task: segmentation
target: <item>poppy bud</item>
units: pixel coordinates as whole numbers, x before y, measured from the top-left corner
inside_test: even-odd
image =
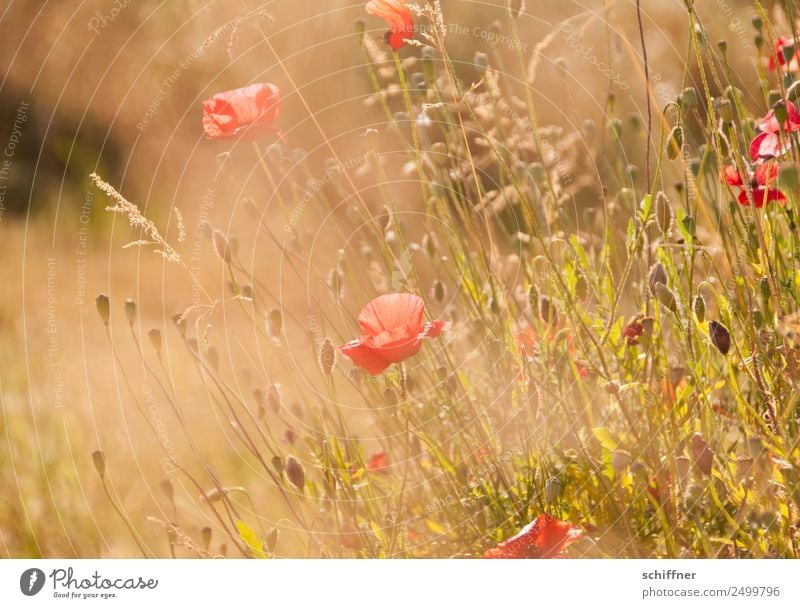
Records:
[[[673,219],[673,215],[670,201],[663,191],[659,191],[656,196],[655,207],[656,222],[663,235],[666,234],[670,229]]]
[[[278,537],[278,528],[272,528],[265,538],[264,544],[266,548],[270,553],[274,552],[275,547],[277,543]]]
[[[619,118],[615,118],[610,120],[608,125],[611,132],[617,139],[621,139],[623,132],[623,123]]]
[[[447,165],[449,161],[449,157],[446,145],[442,142],[435,142],[431,147],[431,153],[433,157],[433,161],[439,166],[442,167]]]
[[[303,465],[295,458],[291,455],[287,457],[284,470],[288,481],[299,490],[303,489],[305,482],[305,473]]]
[[[433,299],[438,303],[442,303],[446,296],[446,290],[445,285],[438,279],[434,281],[432,291]]]
[[[562,485],[560,481],[557,477],[550,477],[545,483],[545,501],[550,504],[556,501],[562,490]]]
[[[780,125],[785,124],[788,119],[788,114],[787,107],[785,102],[782,98],[773,106],[775,117]]]
[[[431,233],[427,233],[423,236],[421,244],[427,255],[432,259],[435,257],[438,249],[438,246],[435,235]]]
[[[698,106],[699,100],[697,90],[693,87],[686,87],[682,92],[680,96],[679,100],[682,105],[687,108],[692,108]]]
[[[274,338],[279,338],[282,331],[282,313],[279,309],[273,308],[268,313],[268,317],[267,322],[270,335]]]
[[[176,313],[172,315],[171,319],[183,338],[187,337],[186,336],[186,325],[185,320],[182,313]]]
[[[722,39],[717,42],[717,47],[724,56],[727,52],[728,44],[726,40]]]
[[[700,433],[696,433],[691,437],[690,447],[693,460],[695,465],[700,472],[707,476],[711,474],[713,462],[714,454],[707,442],[705,441]]]
[[[272,410],[277,413],[281,407],[281,399],[279,391],[277,385],[272,384],[268,389],[268,403]]]
[[[395,389],[391,387],[387,387],[383,393],[386,404],[390,407],[395,407],[399,401],[397,393]]]
[[[488,66],[489,62],[489,58],[487,54],[483,52],[476,52],[474,56],[473,62],[475,67],[477,71],[481,73],[485,72]]]
[[[747,441],[749,455],[754,459],[758,459],[765,453],[765,448],[763,443],[761,439],[757,436],[750,436]]]
[[[106,294],[101,294],[96,297],[96,306],[101,319],[104,325],[107,327],[109,326],[110,312],[110,303],[109,298]]]
[[[104,453],[98,449],[91,454],[94,466],[100,478],[103,479],[105,474],[105,462]]]
[[[709,337],[716,348],[724,355],[728,354],[731,344],[731,340],[729,332],[726,327],[717,321],[711,320],[709,323]]]
[[[693,483],[687,487],[684,497],[684,507],[689,511],[696,509],[701,503],[705,493],[702,486],[699,484]]]
[[[171,503],[174,502],[174,489],[173,485],[169,479],[165,479],[160,482],[160,487],[162,491],[166,497]]]
[[[161,352],[161,334],[160,330],[154,328],[148,331],[148,336],[152,347],[158,356]]]
[[[695,315],[698,322],[702,323],[705,321],[706,305],[705,300],[703,296],[698,294],[695,298],[693,306]]]
[[[756,33],[753,39],[757,50],[761,49],[764,43],[764,39],[762,34],[760,33]]]
[[[630,453],[625,450],[619,449],[612,452],[612,467],[616,474],[620,474],[626,470],[632,463],[632,458]]]
[[[212,239],[214,248],[216,253],[220,259],[227,263],[231,263],[231,250],[229,246],[228,240],[222,231],[214,229],[212,233]]]
[[[666,285],[668,280],[666,272],[661,262],[656,262],[651,268],[648,277],[648,283],[651,293],[657,296],[657,285],[660,284]]]
[[[427,45],[423,47],[421,55],[426,68],[432,68],[432,63],[436,58],[436,52],[434,48]]]
[[[326,338],[322,344],[319,353],[319,363],[322,370],[325,375],[330,375],[333,369],[335,363],[336,351],[332,341]]]
[[[129,298],[124,301],[124,309],[126,317],[128,321],[129,325],[133,325],[135,320],[136,314],[136,305],[134,299]]]
[[[584,274],[582,273],[577,273],[574,289],[575,297],[579,300],[585,299],[588,293],[588,283]]]
[[[776,106],[780,102],[782,102],[783,97],[782,93],[778,90],[773,89],[768,92],[768,97],[767,102],[769,107],[773,108],[775,111],[775,118],[779,120],[779,124],[783,124],[785,117],[782,121],[778,116],[778,112]],[[785,111],[785,104],[782,109]]]
[[[731,123],[733,120],[733,107],[730,101],[726,99],[719,99],[717,103],[717,110],[721,119],[726,123]]]
[[[690,469],[690,459],[685,456],[678,456],[675,460],[677,477],[680,481],[684,479],[688,476]]]
[[[216,371],[218,368],[218,353],[216,349],[213,345],[210,345],[206,351],[205,356],[211,368]]]
[[[765,302],[769,301],[771,297],[771,290],[769,280],[767,277],[762,277],[759,282],[759,289],[762,297]]]
[[[512,18],[517,18],[522,11],[523,11],[525,7],[524,0],[509,0],[509,11]]]
[[[795,191],[800,190],[800,173],[798,173],[798,169],[793,162],[787,162],[782,164],[781,164],[777,182],[779,188],[785,191]]]
[[[694,238],[696,234],[696,223],[695,219],[691,216],[686,215],[682,220],[682,225],[686,232],[690,237]]]
[[[677,303],[673,293],[664,283],[656,283],[656,294],[660,303],[673,312],[677,312]]]
[[[206,526],[201,529],[201,537],[203,546],[206,551],[208,551],[210,544],[212,536],[212,529]]]
[[[542,295],[539,299],[539,315],[542,322],[552,325],[556,324],[558,317],[558,312],[555,306],[547,296]]]
[[[683,145],[683,129],[679,126],[675,126],[672,130],[670,134],[667,146],[667,155],[670,160],[675,160],[677,157]]]
[[[528,289],[527,295],[530,306],[532,311],[537,310],[538,306],[538,293],[534,284],[531,284]]]
[[[751,22],[753,27],[756,31],[761,32],[762,30],[763,25],[763,21],[761,17],[757,16],[753,17]]]

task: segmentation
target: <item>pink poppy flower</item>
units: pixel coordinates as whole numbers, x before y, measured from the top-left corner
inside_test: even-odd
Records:
[[[274,84],[260,83],[216,94],[211,98],[203,102],[203,126],[207,139],[239,138],[246,140],[254,140],[270,133],[278,133],[273,126],[280,110],[280,91]]]
[[[418,353],[424,340],[437,337],[450,325],[439,319],[424,323],[424,301],[419,296],[405,293],[391,293],[378,297],[367,304],[360,312],[358,320],[362,332],[362,336],[338,347],[340,352],[351,359],[353,363],[373,375],[379,374],[393,363],[401,362]]]
[[[413,38],[413,31],[414,27],[411,13],[405,4],[404,0],[370,0],[366,6],[366,12],[371,15],[379,17],[385,20],[390,28],[386,38],[387,42],[393,50],[397,51],[404,45],[406,41]]]
[[[788,134],[800,130],[800,111],[791,101],[786,101],[787,120],[781,126],[775,115],[775,111],[771,110],[758,126],[760,132],[752,141],[749,148],[751,159],[755,161],[774,158],[782,155],[788,151],[790,147]]]
[[[582,530],[567,522],[559,520],[547,514],[541,514],[517,534],[484,553],[484,558],[503,558],[510,559],[533,558],[551,558],[558,557],[567,546],[583,535]]]
[[[787,199],[783,192],[771,186],[777,180],[778,168],[774,162],[768,162],[757,166],[751,176],[748,184],[752,191],[755,207],[762,208],[764,204],[773,201],[777,201],[784,205]],[[732,166],[724,166],[722,172],[722,177],[729,185],[740,188],[740,192],[738,196],[738,202],[744,206],[749,206],[751,201],[742,177],[737,169]]]

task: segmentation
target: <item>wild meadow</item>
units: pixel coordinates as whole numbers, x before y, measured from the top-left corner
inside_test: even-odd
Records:
[[[599,2],[591,10],[549,9],[546,26],[531,35],[540,2],[513,0],[475,6],[480,18],[448,1],[371,0],[350,8],[351,29],[335,32],[362,88],[344,101],[309,99],[282,34],[280,16],[252,6],[214,32],[214,43],[247,55],[250,77],[206,74],[204,81],[172,78],[193,90],[179,122],[192,139],[191,156],[166,161],[171,149],[151,153],[172,169],[141,177],[99,146],[83,175],[86,197],[72,206],[77,252],[45,254],[50,233],[40,224],[8,237],[14,248],[40,247],[39,284],[22,293],[29,308],[40,302],[39,330],[23,322],[25,368],[10,376],[19,355],[9,344],[0,351],[4,446],[0,538],[7,556],[478,558],[800,558],[800,230],[795,210],[800,198],[800,7],[793,1]],[[161,101],[138,119],[140,133],[151,137]],[[80,314],[70,322],[47,302],[67,298]],[[177,175],[195,189],[190,197],[162,185]],[[654,34],[659,22],[669,23],[671,51]],[[269,65],[260,66],[248,49],[269,51]],[[83,225],[90,228],[92,246],[80,254]],[[25,379],[48,378],[41,392]]]

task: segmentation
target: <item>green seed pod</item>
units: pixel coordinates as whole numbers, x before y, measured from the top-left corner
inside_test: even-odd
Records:
[[[727,52],[728,44],[726,40],[722,39],[717,42],[717,47],[724,56]]]
[[[723,355],[727,355],[730,349],[731,343],[730,333],[726,327],[717,321],[711,320],[709,323],[709,336],[712,343]]]
[[[763,27],[763,21],[761,17],[757,16],[753,17],[751,22],[753,27],[756,31],[761,32]]]
[[[705,321],[706,309],[706,305],[705,300],[703,296],[698,294],[695,298],[693,306],[695,315],[698,322],[702,323]]]

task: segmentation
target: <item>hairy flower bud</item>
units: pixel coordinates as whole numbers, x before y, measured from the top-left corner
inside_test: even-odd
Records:
[[[661,262],[656,262],[651,268],[648,277],[648,283],[651,293],[656,296],[658,295],[657,290],[657,284],[667,285],[667,279],[668,281],[666,272]]]
[[[104,325],[107,327],[109,326],[110,314],[110,301],[108,296],[104,294],[101,294],[96,297],[96,306],[99,314]]]
[[[717,321],[711,320],[709,323],[709,336],[712,343],[723,355],[727,355],[730,349],[731,343],[730,333],[726,327]]]
[[[287,457],[285,465],[284,471],[289,482],[299,490],[302,490],[305,484],[305,473],[303,465],[295,458],[291,455]]]

